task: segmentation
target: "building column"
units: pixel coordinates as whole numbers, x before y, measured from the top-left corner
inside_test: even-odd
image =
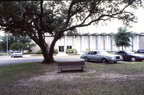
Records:
[[[90,36],[88,34],[88,51],[90,51]]]
[[[72,36],[72,48],[74,48],[74,42],[75,44],[74,40],[74,36]]]
[[[106,46],[106,50],[109,51],[109,43],[110,45],[108,36],[107,34],[106,39],[107,39]]]
[[[66,36],[64,36],[64,52],[66,52]]]
[[[98,49],[100,49],[101,45],[100,43],[101,39],[100,34],[98,37]]]
[[[105,47],[106,39],[105,41],[105,36],[103,36],[103,50],[107,49]]]
[[[139,41],[140,39],[139,35],[137,35],[137,46],[139,47],[137,47],[139,50],[140,45]]]
[[[113,50],[113,46],[112,41],[113,43],[112,38],[112,36],[110,36],[110,47],[112,52]]]
[[[99,37],[95,36],[96,44],[96,50],[98,50],[98,38]]]
[[[82,44],[83,46],[82,41],[82,36],[80,36],[80,51],[82,51]]]

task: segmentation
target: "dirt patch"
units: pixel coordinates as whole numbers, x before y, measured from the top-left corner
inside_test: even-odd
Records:
[[[125,80],[129,79],[130,80],[138,79],[139,78],[143,78],[144,76],[144,74],[140,74],[130,75],[123,74],[113,73],[104,73],[99,76],[97,77],[103,79],[108,79],[113,81],[116,80],[120,79]]]
[[[93,70],[88,70],[90,71],[78,72],[69,72],[61,73],[56,71],[52,72],[48,72],[43,75],[36,76],[29,79],[29,81],[41,81],[48,82],[52,80],[57,80],[68,81],[72,81],[73,79],[82,77],[82,75],[87,74],[95,73],[97,71]]]
[[[30,86],[34,85],[30,82],[36,81],[51,82],[49,81],[56,80],[60,80],[66,82],[70,82],[77,78],[85,79],[88,78],[96,80],[105,80],[109,82],[110,81],[114,82],[120,80],[128,80],[126,79],[132,80],[140,78],[144,78],[144,74],[129,75],[114,73],[106,73],[96,74],[96,71],[94,70],[86,70],[88,71],[80,72],[72,72],[60,73],[56,71],[52,72],[48,72],[42,75],[32,77],[29,79],[25,80],[21,80],[17,83],[20,85],[26,86]]]

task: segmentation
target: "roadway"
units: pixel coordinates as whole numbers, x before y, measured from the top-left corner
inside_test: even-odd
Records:
[[[12,58],[9,56],[0,56],[0,66],[8,65],[13,64],[23,63],[30,62],[39,62],[43,61],[43,56],[37,56],[23,55],[23,57],[21,58]],[[54,56],[54,59],[57,61],[80,61],[84,59],[80,59],[80,56]]]

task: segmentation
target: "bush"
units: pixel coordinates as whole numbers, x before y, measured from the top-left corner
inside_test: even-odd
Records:
[[[42,54],[42,50],[41,49],[37,51],[36,50],[35,54]]]
[[[58,53],[58,49],[54,49],[54,54],[57,54]]]
[[[36,50],[35,54],[42,54],[42,50],[41,49],[37,51]],[[57,54],[58,53],[58,49],[54,49],[54,54]]]
[[[77,50],[75,49],[68,49],[67,48],[66,53],[70,53],[68,54],[73,53],[77,53]]]
[[[23,54],[34,54],[32,52],[26,51],[28,52],[23,52]]]

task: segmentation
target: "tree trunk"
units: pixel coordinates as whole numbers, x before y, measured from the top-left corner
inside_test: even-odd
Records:
[[[39,47],[41,48],[43,55],[44,59],[42,63],[46,64],[50,64],[56,62],[53,57],[54,49],[55,44],[58,39],[54,38],[54,39],[51,44],[50,47],[49,52],[47,46],[44,45]]]
[[[41,48],[44,60],[41,62],[47,64],[51,63],[50,59],[47,48],[46,46],[40,46],[40,48]]]
[[[122,49],[123,51],[123,47],[122,45]]]
[[[53,57],[54,49],[55,43],[56,43],[58,39],[56,38],[55,37],[51,44],[49,51],[49,55],[50,59],[54,62],[56,62]]]

